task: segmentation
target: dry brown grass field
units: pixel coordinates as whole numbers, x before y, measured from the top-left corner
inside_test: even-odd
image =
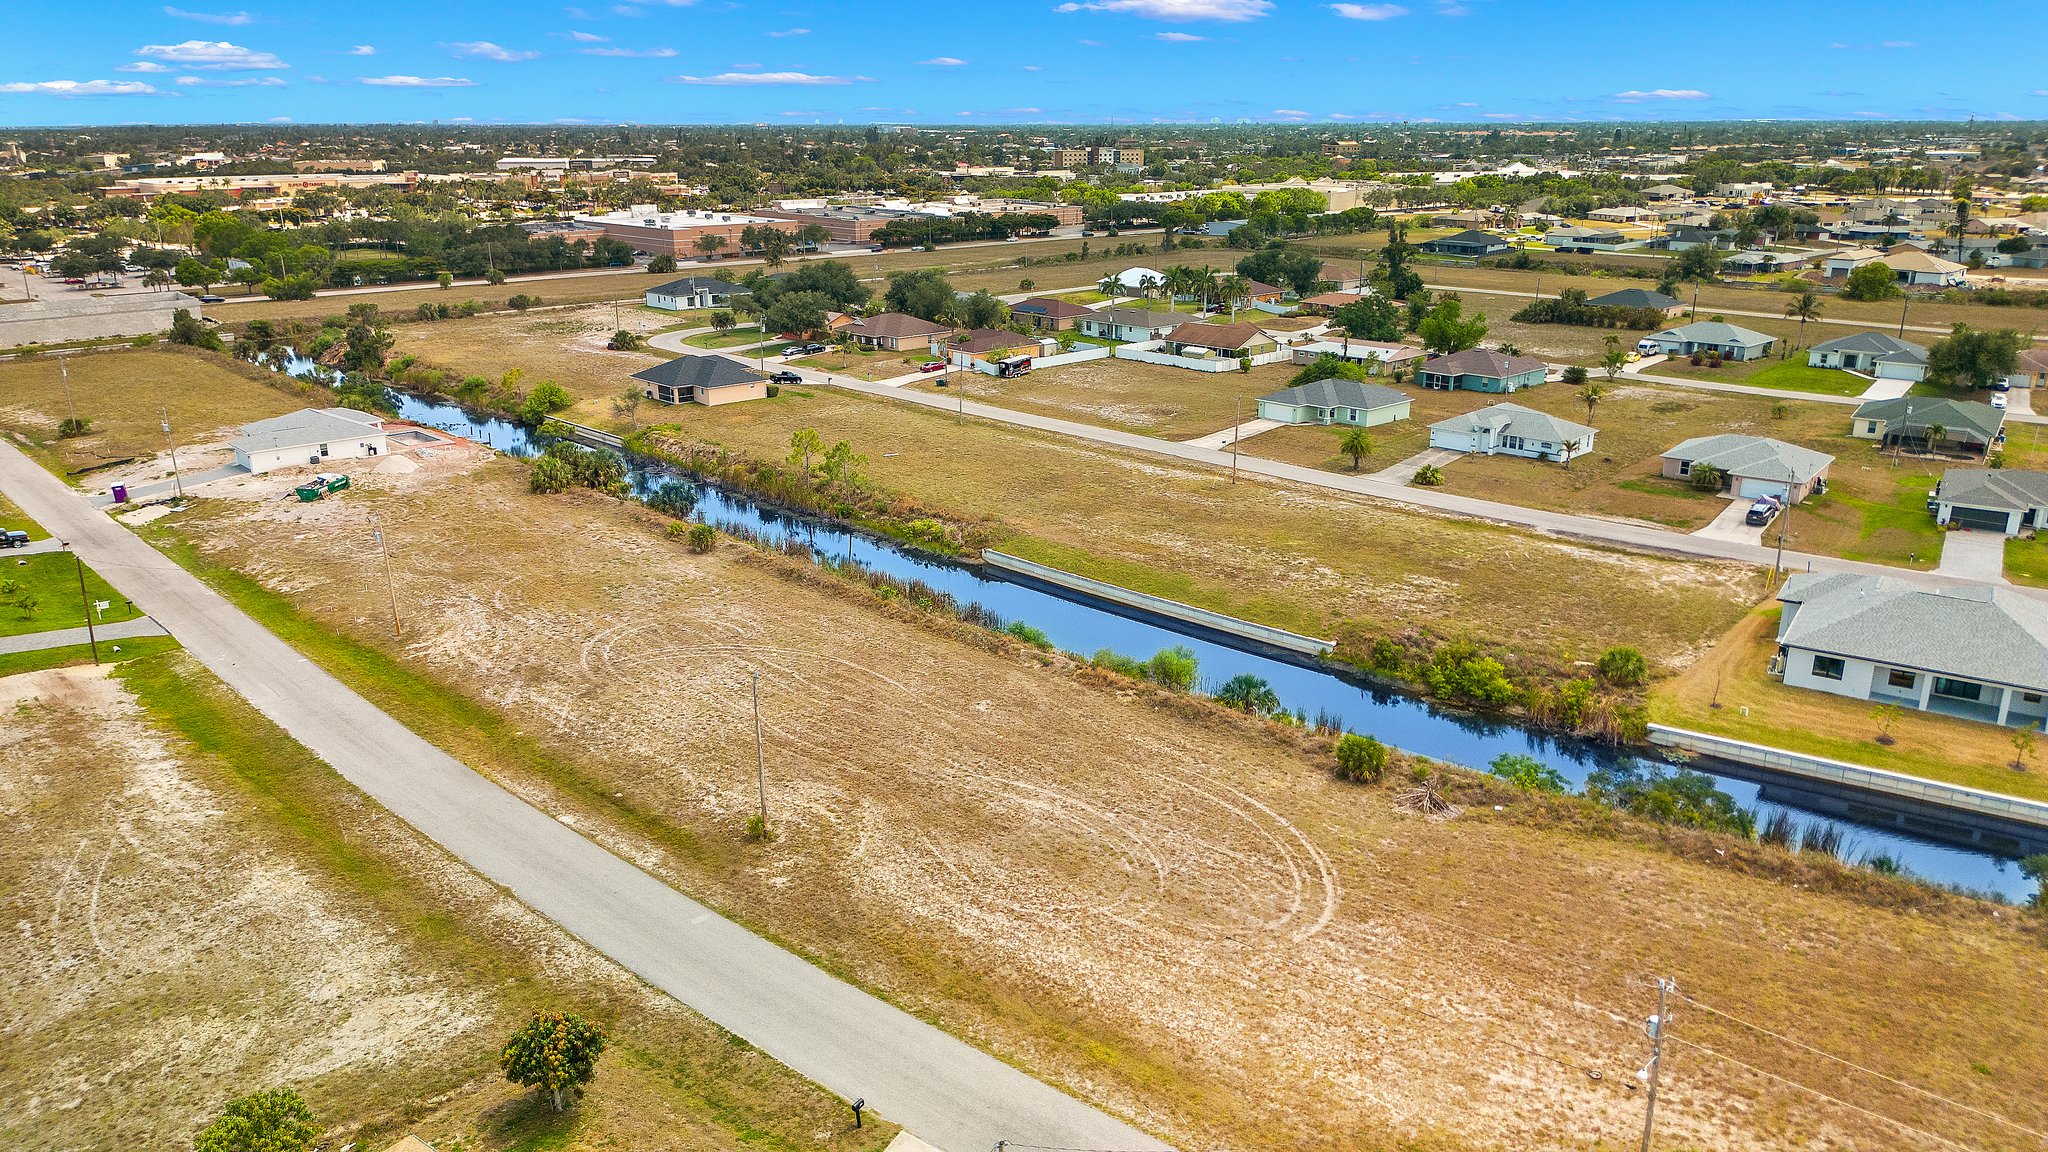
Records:
[[[1188,1147],[1595,1149],[1634,1141],[1651,975],[1671,975],[1689,997],[2038,1130],[2048,1119],[2033,1071],[2048,1054],[2048,1033],[2015,1010],[2048,975],[2041,932],[2022,916],[1936,896],[1905,912],[1897,882],[1871,877],[1850,897],[1747,874],[1748,848],[1696,863],[1642,840],[1544,826],[1480,803],[1445,821],[1403,814],[1391,789],[1340,785],[1299,737],[1103,682],[1054,658],[966,637],[732,543],[700,556],[665,538],[654,518],[597,496],[533,497],[519,465],[502,459],[434,485],[374,475],[343,499],[309,506],[212,501],[172,525],[213,562],[245,571],[320,625],[385,651],[430,682],[500,710],[542,754],[478,740],[461,726],[428,732],[474,764],[676,882],[898,1002]],[[1660,1102],[1660,1140],[1670,1147],[1890,1149],[1919,1143],[1882,1115],[1974,1148],[2020,1148],[2015,1131],[1680,1004]],[[353,529],[371,506],[390,532],[407,640],[393,648]],[[765,849],[741,843],[753,799],[753,736],[744,684],[761,671],[771,809],[780,837]],[[1869,1111],[1861,1113],[1769,1079],[1781,1075]],[[1650,615],[1609,601],[1602,610],[1641,629]],[[1257,563],[1286,571],[1279,549]]]
[[[278,1085],[298,1088],[330,1131],[327,1146],[381,1147],[410,1130],[444,1148],[725,1149],[738,1145],[865,1152],[887,1142],[888,1125],[854,1135],[838,1102],[644,985],[474,875],[346,785],[187,658],[174,653],[132,664],[119,680],[87,667],[0,678],[0,898],[12,927],[0,943],[0,1008],[9,1022],[0,1035],[0,1143],[12,1149],[183,1148],[229,1097]],[[581,1012],[607,1025],[613,1041],[585,1102],[560,1117],[496,1073],[496,1048],[536,1006]]]
[[[619,309],[616,319],[611,305],[597,305],[525,315],[509,314],[394,326],[393,356],[410,354],[426,365],[447,370],[459,377],[474,374],[497,380],[514,369],[524,372],[519,387],[527,389],[544,380],[555,380],[577,397],[577,405],[562,415],[577,422],[610,424],[619,420],[611,411],[611,401],[635,384],[630,375],[661,361],[663,354],[652,351],[614,352],[605,345],[619,327],[645,334],[671,326],[669,315],[643,310]]]
[[[1233,372],[1211,373],[1109,358],[1037,370],[1008,380],[955,372],[949,390],[965,384],[970,400],[1101,426],[1118,428],[1174,440],[1193,438],[1230,427],[1238,416],[1247,421],[1256,418],[1256,398],[1284,387],[1300,369],[1284,364],[1258,366],[1249,373]],[[924,391],[943,392],[935,378],[911,385]]]

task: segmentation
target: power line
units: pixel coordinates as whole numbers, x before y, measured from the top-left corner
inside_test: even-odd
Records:
[[[1678,998],[1693,1006],[1796,1048],[1819,1056],[1893,1085],[2048,1142],[2048,1133],[2026,1126],[1996,1113],[1948,1097],[1839,1056],[1817,1047],[1706,1004],[1682,993],[1677,993]]]
[[[1980,1152],[1976,1148],[1916,1127],[1791,1079],[1761,1068],[1692,1041],[1673,1036],[1669,1039],[1674,1044],[1690,1048],[1845,1108],[1849,1109],[1913,1134],[1965,1152]]]

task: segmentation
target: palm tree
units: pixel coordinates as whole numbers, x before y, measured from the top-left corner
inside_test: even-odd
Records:
[[[1926,444],[1929,451],[1934,451],[1938,442],[1946,435],[1947,430],[1944,424],[1936,422],[1929,425],[1926,430]]]
[[[1577,396],[1586,404],[1589,425],[1593,423],[1595,405],[1605,396],[1605,388],[1601,383],[1589,380],[1578,389]]]
[[[1222,277],[1219,282],[1219,294],[1229,304],[1231,318],[1234,319],[1235,313],[1241,302],[1249,296],[1249,288],[1245,277],[1232,273]]]
[[[1097,289],[1108,299],[1108,303],[1114,305],[1122,286],[1117,274],[1111,273],[1105,275],[1097,285]]]
[[[1561,455],[1564,470],[1569,471],[1571,459],[1583,447],[1583,440],[1576,438],[1565,440],[1561,446]]]
[[[1339,451],[1350,456],[1352,460],[1352,469],[1355,473],[1361,468],[1363,458],[1372,453],[1375,446],[1366,428],[1354,426],[1347,429],[1340,438]]]
[[[1802,286],[1785,310],[1785,315],[1789,318],[1796,318],[1800,321],[1799,338],[1802,345],[1804,324],[1809,320],[1818,319],[1821,313],[1821,304],[1817,291],[1811,285]]]

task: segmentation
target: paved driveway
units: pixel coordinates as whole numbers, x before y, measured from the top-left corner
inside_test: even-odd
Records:
[[[1459,459],[1464,454],[1452,450],[1436,448],[1429,448],[1408,458],[1386,467],[1371,475],[1372,480],[1399,485],[1409,485],[1415,475],[1423,466],[1434,465],[1440,469]]]
[[[1991,531],[1956,530],[1944,534],[1940,562],[1937,570],[1939,574],[1990,583],[2006,583],[2003,572],[2006,537],[2002,533]]]
[[[1733,499],[1726,502],[1726,507],[1707,525],[1691,533],[1695,537],[1755,545],[1762,543],[1762,535],[1769,526],[1752,526],[1744,523],[1751,501],[1746,499]]]
[[[1912,381],[1889,379],[1875,379],[1860,395],[1857,399],[1864,402],[1875,400],[1895,399],[1905,396],[1913,386]]]
[[[1241,441],[1285,425],[1281,421],[1260,418],[1252,420],[1200,437],[1182,442],[1219,451],[1228,450],[1234,441]]]

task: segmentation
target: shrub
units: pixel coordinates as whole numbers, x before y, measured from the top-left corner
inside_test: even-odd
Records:
[[[1600,677],[1608,683],[1619,686],[1637,686],[1645,683],[1648,678],[1647,661],[1641,652],[1633,647],[1617,646],[1607,650],[1600,655],[1596,663],[1596,669]]]
[[[1435,465],[1424,465],[1415,472],[1412,483],[1422,486],[1440,486],[1443,482],[1443,476],[1439,467]]]
[[[1013,621],[1004,628],[1005,634],[1038,648],[1049,649],[1053,646],[1048,635],[1042,630],[1023,621]]]
[[[1754,814],[1736,804],[1732,796],[1715,788],[1712,777],[1698,772],[1631,761],[1614,767],[1597,769],[1588,776],[1586,791],[1588,797],[1654,821],[1705,830],[1732,832],[1747,837],[1754,836]]]
[[[619,329],[614,334],[609,343],[609,347],[613,350],[627,351],[638,350],[644,343],[639,335],[631,330]]]
[[[1197,658],[1191,650],[1182,645],[1155,653],[1147,665],[1146,674],[1152,681],[1172,691],[1187,692],[1193,689],[1198,669]]]
[[[1432,692],[1443,697],[1499,707],[1515,702],[1519,695],[1499,661],[1481,654],[1471,641],[1458,641],[1438,647],[1424,676]]]
[[[569,463],[556,456],[543,455],[533,460],[530,470],[531,491],[538,494],[551,494],[565,491],[573,485],[574,479]]]
[[[1712,465],[1700,464],[1692,467],[1688,474],[1688,482],[1694,490],[1709,492],[1718,492],[1724,484],[1725,475],[1719,468]]]
[[[521,404],[519,414],[521,421],[531,426],[538,426],[550,415],[574,406],[575,398],[566,388],[553,381],[542,381],[529,394]]]
[[[1374,737],[1347,732],[1338,741],[1335,748],[1336,762],[1335,775],[1342,780],[1365,783],[1377,783],[1384,774],[1391,760],[1390,750]]]
[[[194,1138],[194,1152],[302,1152],[318,1146],[323,1135],[309,1107],[295,1090],[284,1088],[260,1092],[231,1101],[219,1116]]]
[[[711,552],[715,546],[717,534],[715,529],[710,524],[699,524],[690,526],[687,534],[691,551],[701,554]]]
[[[1559,772],[1530,755],[1519,753],[1505,753],[1495,757],[1488,767],[1491,773],[1526,792],[1540,792],[1552,794],[1562,794],[1567,791],[1567,782]]]
[[[1406,657],[1403,648],[1390,638],[1382,636],[1375,639],[1369,651],[1369,662],[1372,668],[1380,672],[1391,675],[1398,675],[1405,669]]]
[[[60,439],[80,437],[89,434],[92,421],[88,418],[69,417],[59,423],[58,435]]]
[[[1145,662],[1120,654],[1109,648],[1104,648],[1097,651],[1090,659],[1091,666],[1135,679],[1146,679],[1148,674],[1148,667]]]
[[[541,299],[536,296],[521,293],[514,295],[507,300],[507,306],[513,310],[522,312],[541,304]]]
[[[1250,673],[1241,673],[1232,677],[1219,688],[1215,696],[1218,701],[1232,707],[1257,715],[1266,715],[1277,711],[1281,708],[1277,695],[1266,680]]]

